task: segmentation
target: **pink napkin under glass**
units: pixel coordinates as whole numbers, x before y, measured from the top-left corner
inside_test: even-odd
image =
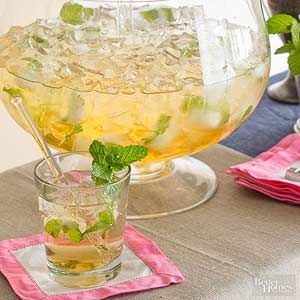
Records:
[[[101,286],[87,289],[74,289],[61,286],[51,279],[47,270],[45,253],[43,245],[43,236],[40,234],[29,237],[0,241],[0,271],[7,279],[15,293],[23,300],[100,300],[112,296],[163,287],[167,286],[174,283],[180,283],[184,281],[184,277],[177,268],[161,251],[155,243],[136,230],[133,226],[127,224],[125,230],[125,248],[122,254],[122,268],[120,273],[117,277]]]
[[[247,162],[232,167],[226,172],[235,177],[235,182],[245,187],[256,190],[269,196],[275,199],[294,204],[300,204],[300,182],[288,180],[285,178],[286,172],[290,167],[300,168],[300,134],[291,134],[284,138],[276,145],[269,150],[261,154],[255,158]]]

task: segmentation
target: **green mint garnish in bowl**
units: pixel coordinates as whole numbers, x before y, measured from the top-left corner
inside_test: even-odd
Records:
[[[152,134],[148,137],[143,139],[144,144],[146,144],[146,145],[151,143],[158,137],[164,134],[170,126],[171,116],[165,114],[161,114],[158,119],[156,123],[156,127]]]
[[[174,22],[175,20],[175,19],[172,8],[156,8],[154,9],[146,10],[142,12],[141,13],[142,17],[148,22],[151,23],[159,19],[165,21],[170,22]]]
[[[61,10],[60,15],[61,20],[65,22],[66,23],[74,25],[81,25],[85,23],[87,21],[94,15],[94,10],[91,8],[86,8],[79,4],[72,1],[70,2],[65,3]]]

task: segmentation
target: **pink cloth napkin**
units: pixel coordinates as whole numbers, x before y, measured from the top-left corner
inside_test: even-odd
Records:
[[[23,300],[96,300],[104,299],[116,295],[152,289],[167,286],[173,283],[180,283],[184,281],[184,277],[177,268],[161,251],[155,243],[139,232],[132,225],[126,225],[125,234],[125,239],[126,251],[123,251],[124,258],[120,275],[111,281],[99,287],[87,289],[68,289],[58,285],[49,276],[47,270],[43,245],[43,236],[40,234],[29,237],[7,240],[0,242],[0,270],[7,279],[15,293]]]
[[[285,177],[286,171],[291,167],[300,168],[300,134],[290,134],[269,150],[261,154],[255,158],[247,162],[232,167],[226,172],[235,177],[235,182],[245,187],[256,190],[278,200],[284,201],[293,204],[300,204],[300,182],[287,180]]]

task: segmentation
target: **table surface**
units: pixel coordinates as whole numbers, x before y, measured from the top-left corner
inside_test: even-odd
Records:
[[[212,166],[218,176],[220,184],[215,197],[200,207],[182,214],[159,219],[132,222],[136,228],[155,241],[167,256],[174,261],[186,278],[184,283],[160,289],[121,296],[113,299],[150,300],[164,299],[177,300],[187,299],[200,300],[230,300],[267,299],[274,300],[278,297],[258,297],[254,295],[258,290],[254,283],[254,278],[266,278],[279,275],[288,275],[295,279],[298,290],[293,296],[277,299],[300,299],[299,277],[300,263],[300,228],[299,207],[289,205],[272,200],[256,192],[242,188],[233,183],[233,179],[225,174],[225,170],[230,166],[246,161],[248,157],[223,146],[217,145],[195,156]],[[32,175],[33,163],[4,172],[0,176],[0,240],[31,235],[40,232],[40,223],[37,202]],[[0,300],[18,299],[13,293],[4,277],[0,274]]]

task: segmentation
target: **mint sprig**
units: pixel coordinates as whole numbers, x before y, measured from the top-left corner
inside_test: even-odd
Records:
[[[169,127],[170,126],[171,116],[165,114],[161,114],[158,119],[156,124],[156,128],[154,132],[148,137],[143,139],[143,141],[146,145],[147,144],[151,143],[154,139],[163,134],[164,134]]]
[[[269,18],[266,22],[269,34],[289,33],[291,32],[291,27],[295,20],[296,21],[297,21],[295,18],[289,15],[285,14],[276,14]]]
[[[152,9],[141,12],[141,14],[146,21],[150,23],[151,23],[160,18],[169,22],[174,22],[175,20],[174,14],[172,8],[159,8],[157,9]]]
[[[90,19],[94,14],[94,10],[91,8],[86,8],[81,5],[77,3],[72,2],[69,2],[65,3],[61,10],[60,15],[61,20],[62,20],[66,23],[74,25],[80,25],[84,23]]]
[[[252,105],[248,106],[248,107],[243,114],[241,121],[242,120],[243,121],[250,115],[254,108],[253,105]]]
[[[74,135],[82,132],[83,130],[82,126],[79,124],[74,124],[71,130],[67,133],[65,137],[64,142],[67,141],[69,141]]]
[[[23,98],[24,100],[23,94],[21,90],[17,88],[13,88],[3,87],[2,91],[7,93],[11,98],[18,97],[18,96]]]
[[[93,158],[92,169],[92,178],[97,186],[98,185],[113,182],[114,178],[114,172],[122,170],[126,168],[131,164],[146,157],[148,153],[148,149],[146,147],[137,145],[132,145],[124,147],[119,145],[112,144],[108,145],[104,145],[99,141],[95,140],[90,147],[90,153]],[[114,213],[114,205],[110,200],[106,198],[107,194],[102,196],[107,205],[107,210],[98,213],[98,221],[83,232],[80,231],[78,222],[67,220],[52,219],[47,222],[44,227],[45,232],[57,239],[63,232],[73,243],[79,243],[84,239],[86,234],[98,231],[105,231],[114,225],[115,220]]]
[[[290,71],[294,75],[300,75],[300,24],[298,20],[291,16],[286,14],[276,14],[267,20],[267,26],[269,34],[274,34],[291,33],[291,40],[286,43],[286,44],[275,51],[275,54],[289,53],[288,59],[288,63]]]
[[[113,211],[109,210],[110,211],[102,211],[98,213],[98,222],[97,222],[83,232],[80,231],[78,222],[72,221],[65,221],[57,219],[52,219],[47,222],[44,227],[45,231],[54,238],[59,238],[60,234],[64,234],[74,243],[78,243],[82,241],[85,237],[85,235],[96,231],[101,231],[103,232],[111,227],[114,223],[114,218]]]
[[[182,103],[180,109],[183,113],[187,113],[195,109],[203,109],[205,106],[205,101],[203,97],[202,96],[190,95],[186,95],[184,98]]]
[[[49,42],[45,39],[37,35],[33,35],[32,38],[38,45],[43,47],[44,48],[48,48],[50,47]]]
[[[57,219],[53,219],[49,221],[48,221],[45,226],[44,228],[47,233],[55,238],[57,238],[59,235],[63,227],[63,223],[59,220]]]
[[[292,51],[293,50],[295,50],[295,47],[292,41],[290,41],[284,45],[276,50],[275,53],[276,54],[288,53]]]
[[[89,150],[92,157],[93,157],[92,170],[92,178],[97,186],[98,185],[109,183],[114,181],[114,172],[122,170],[126,168],[131,164],[137,161],[141,160],[148,155],[148,150],[146,147],[138,145],[122,146],[114,144],[104,145],[99,141],[95,140],[91,145]]]
[[[95,224],[86,230],[84,233],[85,234],[101,230],[104,231],[111,227],[114,223],[114,219],[113,212],[111,211],[103,211],[98,214],[99,221]]]

